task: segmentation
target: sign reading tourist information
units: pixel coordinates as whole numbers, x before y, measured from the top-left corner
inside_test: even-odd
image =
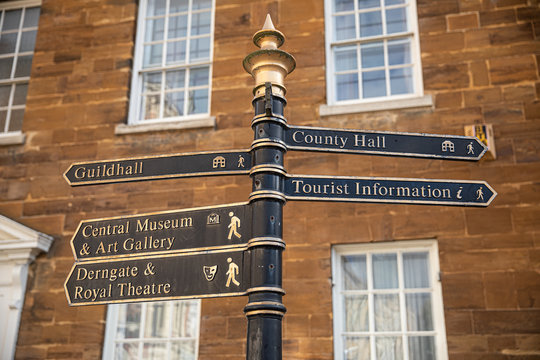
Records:
[[[226,151],[222,152],[203,152],[125,159],[76,163],[71,165],[63,176],[71,186],[101,184],[122,182],[159,179],[221,175],[231,175],[248,174],[251,167],[251,154],[247,151]]]
[[[234,250],[206,253],[179,254],[143,257],[113,261],[107,260],[75,263],[64,285],[67,298],[70,305],[85,305],[160,300],[165,300],[245,295],[250,283],[249,275],[250,264],[249,253],[238,249]]]
[[[493,188],[483,181],[426,180],[420,179],[394,178],[350,177],[295,176],[288,176],[285,180],[285,195],[288,200],[309,200],[332,201],[361,202],[401,203],[410,204],[453,205],[462,206],[488,206],[495,197],[496,193]]]
[[[462,160],[479,160],[488,149],[475,137],[439,135],[391,132],[368,132],[357,130],[349,130],[307,127],[299,127],[291,126],[285,130],[285,142],[288,149],[295,150],[351,153],[378,155],[401,156],[434,158]]]
[[[251,237],[252,215],[251,206],[246,203],[210,207],[196,208],[177,211],[169,211],[131,216],[106,218],[93,220],[86,220],[81,222],[71,241],[72,249],[76,260],[90,260],[123,256],[138,256],[152,254],[174,253],[225,248],[243,247]]]

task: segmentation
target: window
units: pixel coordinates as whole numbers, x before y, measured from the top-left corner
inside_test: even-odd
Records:
[[[327,90],[329,104],[346,104],[370,101],[423,96],[419,50],[415,0],[326,0]]]
[[[0,3],[0,136],[21,132],[29,80],[40,12],[40,1],[14,1],[12,2]]]
[[[195,118],[209,116],[211,70],[211,63],[213,48],[213,30],[214,4],[213,0],[145,0],[140,2],[133,78],[130,111],[130,124],[145,124],[168,121],[191,120]]]
[[[446,360],[447,356],[441,288],[438,279],[438,253],[435,241],[417,241],[413,242],[387,243],[359,245],[342,245],[333,247],[333,282],[334,330],[335,358],[341,360],[379,360],[383,359],[422,360]]]
[[[198,349],[200,306],[200,300],[174,301],[137,303],[110,305],[108,309],[103,359],[117,359],[121,360],[144,359],[194,360],[198,358]]]

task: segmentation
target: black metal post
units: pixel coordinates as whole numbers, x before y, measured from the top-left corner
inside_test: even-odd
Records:
[[[286,103],[285,99],[272,94],[272,87],[270,83],[265,83],[265,96],[256,97],[253,101],[255,116],[252,123],[254,134],[254,141],[252,145],[253,163],[251,174],[253,182],[250,198],[253,212],[253,237],[248,244],[251,257],[251,289],[249,289],[249,301],[244,310],[248,319],[247,350],[246,359],[251,360],[282,360],[282,320],[286,309],[282,302],[283,291],[282,286],[282,252],[285,247],[282,237],[282,210],[285,200],[283,193],[283,179],[284,173],[283,160],[286,149],[282,140],[286,121],[283,115],[283,109]]]

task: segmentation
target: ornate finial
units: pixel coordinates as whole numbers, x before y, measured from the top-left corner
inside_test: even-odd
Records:
[[[294,70],[296,63],[294,57],[286,52],[278,49],[282,46],[285,40],[284,34],[275,29],[274,25],[269,14],[268,14],[262,29],[256,32],[253,37],[253,41],[255,45],[261,48],[261,49],[250,54],[245,58],[243,63],[244,69],[254,77],[256,84],[254,91],[255,96],[259,96],[264,94],[264,83],[269,82],[273,85],[272,91],[275,95],[284,96],[286,91],[283,82],[285,76]]]

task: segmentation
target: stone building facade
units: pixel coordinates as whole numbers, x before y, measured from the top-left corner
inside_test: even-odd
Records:
[[[248,175],[148,181],[71,188],[61,175],[74,162],[203,151],[248,149],[252,141],[252,78],[242,68],[242,59],[255,49],[251,39],[269,13],[286,40],[283,48],[296,58],[296,70],[286,78],[287,96],[286,119],[293,125],[384,131],[464,135],[466,127],[488,124],[494,132],[489,155],[477,162],[289,151],[284,166],[292,174],[390,177],[487,181],[499,194],[487,208],[356,203],[288,202],[284,208],[283,286],[287,311],[283,321],[283,354],[286,359],[400,358],[401,346],[411,359],[534,359],[540,356],[539,262],[540,204],[540,14],[537,0],[424,0],[360,2],[311,0],[209,0],[209,24],[200,19],[199,29],[180,38],[207,49],[207,81],[192,91],[201,90],[199,101],[188,97],[178,119],[148,122],[152,108],[167,116],[168,107],[154,108],[140,100],[151,101],[152,88],[134,91],[138,71],[145,73],[145,46],[164,44],[151,37],[136,43],[137,32],[141,33],[141,5],[150,10],[149,1],[123,0],[43,0],[39,2],[15,1],[6,3],[12,7],[37,6],[41,9],[21,131],[9,129],[0,135],[0,214],[6,218],[6,229],[21,224],[37,239],[54,239],[48,251],[30,260],[14,349],[14,359],[107,359],[104,348],[108,335],[107,305],[69,307],[62,286],[74,262],[70,241],[81,220],[241,202],[248,200],[252,185]],[[348,276],[348,261],[375,269],[380,254],[393,255],[398,267],[407,260],[409,246],[416,253],[428,254],[431,274],[428,287],[430,323],[423,334],[412,332],[408,311],[407,270],[399,269],[399,290],[378,293],[373,273],[365,288],[349,293],[341,281]],[[242,311],[247,301],[245,297],[202,299],[197,320],[196,355],[200,359],[240,359],[245,357],[246,319]],[[371,45],[369,31],[376,31],[377,21],[363,29],[364,6],[379,9],[387,36],[377,40],[387,57],[380,71],[393,74],[390,44],[405,42],[409,48],[400,52],[412,58],[395,84],[390,74],[385,94],[370,99],[366,73],[370,60],[351,53],[344,64],[339,52]],[[384,334],[378,324],[392,322],[393,299],[402,324]],[[420,347],[426,357],[417,357],[410,345],[424,335],[438,339]],[[186,16],[205,13],[205,1],[190,1]],[[390,34],[399,16],[405,16],[406,28]],[[159,28],[159,8],[146,19]],[[394,86],[405,83],[403,96],[393,96]],[[10,252],[0,231],[0,254]],[[174,1],[167,1],[165,12],[171,15]],[[348,39],[346,32],[356,32],[357,43]],[[342,69],[352,76],[340,83]]]

